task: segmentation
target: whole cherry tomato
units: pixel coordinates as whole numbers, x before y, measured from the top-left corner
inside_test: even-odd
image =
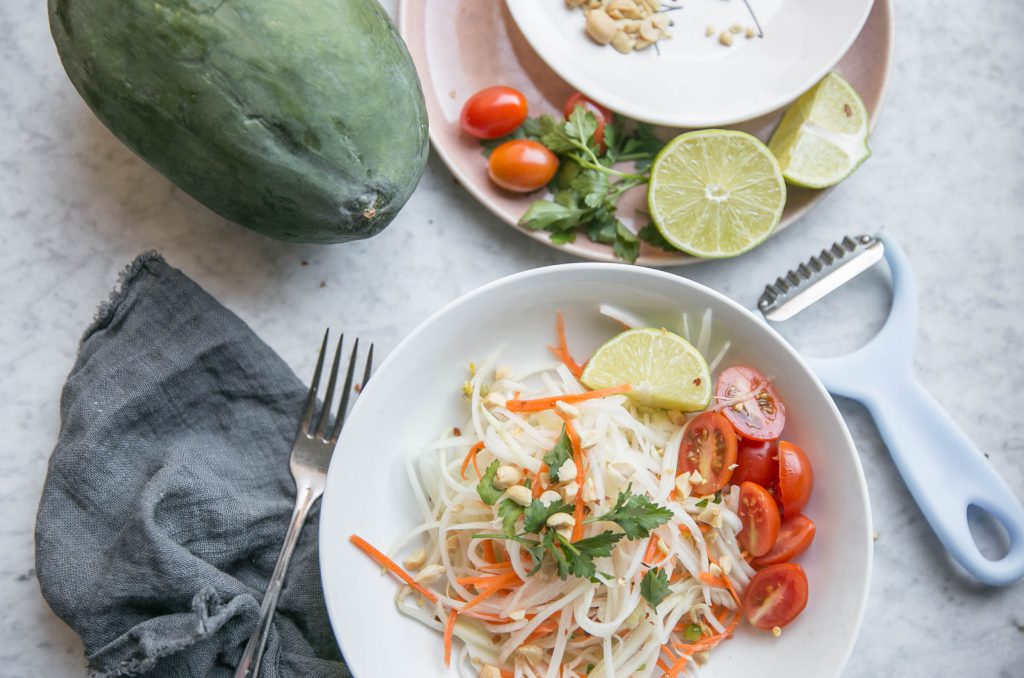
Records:
[[[496,139],[511,133],[521,125],[528,115],[528,105],[525,96],[519,91],[511,87],[495,86],[479,91],[468,99],[463,106],[460,118],[461,127],[466,133],[481,139]]]
[[[540,143],[531,140],[515,139],[501,144],[491,152],[488,164],[488,173],[491,179],[501,187],[514,192],[530,192],[541,188],[550,182],[558,168],[558,159],[553,153]]]

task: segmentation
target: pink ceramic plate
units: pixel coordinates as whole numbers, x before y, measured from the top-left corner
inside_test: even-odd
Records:
[[[560,78],[532,50],[515,25],[504,2],[473,0],[401,0],[399,25],[422,81],[430,122],[430,136],[433,146],[455,176],[477,199],[501,219],[535,239],[575,255],[597,261],[618,261],[609,245],[590,242],[582,233],[575,243],[551,245],[547,232],[531,232],[516,225],[520,216],[540,194],[520,195],[502,190],[489,181],[478,141],[460,132],[459,115],[464,100],[484,87],[500,84],[514,87],[526,94],[533,115],[548,112],[558,114],[573,89]],[[865,103],[873,126],[881,108],[891,72],[893,28],[891,0],[877,0],[859,36],[835,69],[851,82]],[[786,227],[807,212],[825,192],[789,187],[787,204],[778,231]],[[700,260],[678,252],[669,252],[644,244],[637,263],[657,267],[694,263]],[[639,188],[620,202],[619,217],[635,230],[648,221],[637,210],[643,208],[643,190]],[[767,139],[781,115],[781,110],[732,127]],[[682,131],[663,128],[658,133],[666,139]]]

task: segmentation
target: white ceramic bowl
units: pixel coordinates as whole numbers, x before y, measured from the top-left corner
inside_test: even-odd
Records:
[[[470,360],[479,362],[503,344],[501,363],[524,369],[553,361],[545,346],[553,341],[555,311],[564,311],[571,349],[584,357],[621,329],[598,312],[600,302],[617,305],[657,326],[675,327],[683,310],[698,316],[708,308],[713,310],[713,338],[729,337],[733,346],[724,364],[746,363],[773,377],[787,408],[786,437],[803,447],[815,470],[815,491],[805,511],[819,526],[814,544],[800,560],[810,579],[810,601],[804,613],[778,639],[741,627],[736,638],[717,647],[702,674],[706,678],[747,675],[822,678],[839,675],[852,649],[862,618],[870,575],[872,547],[869,507],[863,471],[850,436],[829,395],[801,358],[779,335],[748,311],[713,290],[669,273],[623,265],[571,264],[532,270],[498,280],[458,299],[428,319],[390,354],[359,398],[342,433],[330,470],[320,518],[321,568],[328,612],[344,655],[356,678],[457,677],[457,669],[443,667],[441,635],[398,613],[392,600],[398,585],[347,540],[356,533],[384,551],[418,522],[402,461],[467,416],[461,388]]]
[[[754,24],[743,1],[701,0],[664,0],[661,5],[681,8],[672,12],[672,38],[658,42],[658,47],[623,55],[610,46],[598,46],[584,32],[585,17],[581,10],[569,8],[563,0],[505,0],[517,25],[532,47],[548,66],[575,88],[615,111],[642,121],[673,127],[709,127],[733,124],[768,113],[794,100],[834,67],[856,38],[870,11],[873,0],[750,0],[765,34],[763,38],[747,39],[743,33],[735,35],[732,47],[720,45],[717,36],[707,37],[704,32],[710,24],[718,33],[736,23],[745,27]]]

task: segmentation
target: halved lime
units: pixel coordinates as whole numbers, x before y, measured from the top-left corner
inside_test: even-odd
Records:
[[[785,179],[795,185],[811,188],[822,188],[835,185],[850,175],[871,154],[867,144],[869,118],[863,102],[849,83],[836,73],[830,73],[802,96],[787,110],[769,142],[769,147],[777,158]]]
[[[779,222],[786,199],[785,183],[775,158],[762,142],[747,133],[725,130],[703,130],[680,135],[667,144],[654,161],[648,193],[650,213],[657,228],[672,245],[694,256],[712,258],[733,257],[748,251],[766,240]]]
[[[581,378],[585,385],[593,389],[607,388],[627,383],[633,388],[627,395],[639,403],[656,407],[686,411],[698,411],[704,409],[710,401],[712,384],[708,366],[700,352],[683,338],[664,329],[642,328],[623,332],[600,347],[587,363]]]

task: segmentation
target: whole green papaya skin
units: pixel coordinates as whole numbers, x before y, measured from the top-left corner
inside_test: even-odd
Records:
[[[423,171],[428,149],[427,120],[423,95],[409,53],[386,13],[375,0],[48,0],[51,30],[67,75],[91,109],[118,138],[180,188],[222,216],[264,234],[286,241],[332,243],[370,237],[385,227],[409,198]]]

